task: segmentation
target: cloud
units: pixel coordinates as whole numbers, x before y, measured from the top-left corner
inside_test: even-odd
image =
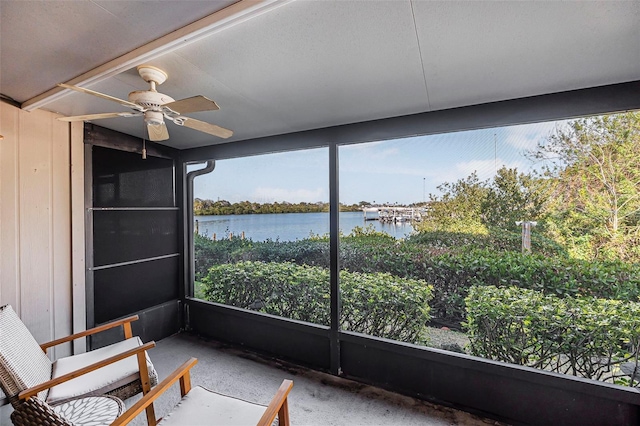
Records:
[[[369,163],[364,162],[352,163],[340,163],[340,173],[359,175],[364,179],[369,175],[403,176],[413,176],[423,178],[435,178],[441,174],[439,171],[429,167],[406,167],[402,165],[395,164],[383,165],[377,164],[373,166]]]
[[[347,145],[341,148],[342,151],[352,155],[356,155],[361,159],[385,159],[391,156],[397,155],[400,151],[396,146],[389,147],[390,141],[377,141],[379,142],[362,143],[364,144]]]
[[[323,188],[309,189],[293,189],[270,187],[256,187],[249,199],[263,203],[284,202],[284,201],[293,203],[308,202],[328,201],[328,190]]]
[[[484,160],[474,160],[463,162],[456,163],[454,167],[454,172],[460,177],[469,176],[473,171],[477,172],[478,176],[481,177],[485,175],[492,175],[495,173],[497,164],[501,164],[495,159],[488,159]]]
[[[471,173],[476,172],[478,179],[482,181],[493,178],[496,172],[496,164],[498,169],[503,167],[512,168],[516,168],[520,171],[525,172],[529,169],[529,164],[519,160],[511,161],[507,161],[501,158],[496,159],[474,160],[456,163],[454,167],[443,170],[433,178],[438,180],[438,184],[445,182],[453,182],[468,177]]]
[[[522,152],[534,149],[536,148],[539,142],[543,142],[545,140],[554,132],[557,127],[565,123],[565,121],[551,122],[546,122],[512,126],[506,127],[505,130],[504,142]],[[499,139],[497,143],[501,143]]]
[[[388,141],[379,141],[363,143],[359,144],[351,144],[345,145],[340,149],[346,149],[356,151],[365,151],[373,149],[381,145],[388,144]]]

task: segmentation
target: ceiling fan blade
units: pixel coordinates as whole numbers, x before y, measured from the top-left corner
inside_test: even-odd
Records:
[[[213,101],[201,95],[196,96],[179,100],[163,105],[163,107],[168,107],[173,111],[177,112],[181,114],[204,111],[219,110],[219,106]]]
[[[208,123],[198,120],[186,117],[180,117],[183,121],[182,125],[206,133],[222,138],[226,139],[233,135],[232,131],[213,124]]]
[[[154,141],[160,141],[169,139],[169,134],[167,128],[165,124],[149,124],[148,122],[147,127],[149,138],[149,140]]]
[[[114,97],[98,92],[89,89],[83,88],[76,86],[59,83],[58,86],[68,89],[74,90],[83,93],[88,94],[102,98],[111,101],[119,103],[121,105],[141,111],[145,111],[142,107],[134,103]]]
[[[59,117],[58,120],[61,121],[71,122],[76,121],[87,121],[101,119],[123,117],[130,117],[143,115],[141,113],[129,112],[121,112],[119,113],[110,113],[92,114],[75,116],[65,117]]]

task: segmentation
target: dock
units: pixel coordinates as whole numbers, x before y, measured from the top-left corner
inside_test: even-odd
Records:
[[[411,207],[385,206],[379,206],[375,207],[363,207],[364,220],[367,221],[377,220],[383,223],[393,223],[414,222],[422,220],[422,216],[425,212],[425,208]]]

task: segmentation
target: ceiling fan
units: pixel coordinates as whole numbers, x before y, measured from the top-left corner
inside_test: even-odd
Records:
[[[58,86],[95,96],[118,103],[133,110],[129,112],[121,112],[84,115],[58,118],[62,121],[83,121],[109,118],[143,116],[147,127],[149,141],[160,141],[170,139],[164,119],[171,121],[177,125],[187,127],[225,139],[231,137],[233,132],[222,127],[181,115],[183,114],[204,111],[218,110],[219,106],[212,100],[200,95],[176,101],[167,95],[158,92],[155,87],[167,80],[167,74],[160,69],[149,65],[139,65],[137,70],[141,77],[151,85],[149,90],[130,92],[127,101],[84,88],[65,84],[58,84]]]

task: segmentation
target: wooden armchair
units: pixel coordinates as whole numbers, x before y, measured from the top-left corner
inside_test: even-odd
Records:
[[[131,357],[144,356],[145,351],[155,346],[154,341],[105,359],[95,364],[84,367],[78,370],[40,384],[19,393],[18,398],[19,402],[10,416],[14,426],[32,426],[36,425],[57,426],[80,426],[84,425],[99,426],[108,426],[124,412],[125,404],[118,398],[110,395],[81,397],[53,406],[37,395],[42,392],[52,387],[77,378]],[[146,418],[155,421],[155,414],[152,407],[147,407]]]
[[[268,406],[264,406],[217,393],[198,386],[191,388],[190,374],[189,370],[197,363],[197,358],[191,358],[147,394],[117,419],[111,426],[126,425],[141,412],[151,406],[156,399],[173,384],[179,380],[182,399],[170,414],[161,419],[149,422],[149,426],[158,426],[188,425],[193,426],[204,425],[245,426],[249,425],[268,426],[276,424],[283,426],[290,426],[288,407],[288,395],[294,384],[291,380],[284,380]]]
[[[139,338],[132,335],[131,322],[139,318],[136,316],[130,317],[47,343],[39,345],[10,306],[6,305],[0,308],[0,386],[15,409],[31,397],[37,398],[51,406],[59,405],[87,396],[111,395],[124,399],[141,392],[146,394],[157,381],[157,374],[146,353],[146,349],[153,346],[143,345]],[[109,346],[85,353],[59,359],[53,363],[46,355],[47,348],[119,326],[123,327],[125,339]],[[149,408],[147,416],[154,419],[153,406]]]

